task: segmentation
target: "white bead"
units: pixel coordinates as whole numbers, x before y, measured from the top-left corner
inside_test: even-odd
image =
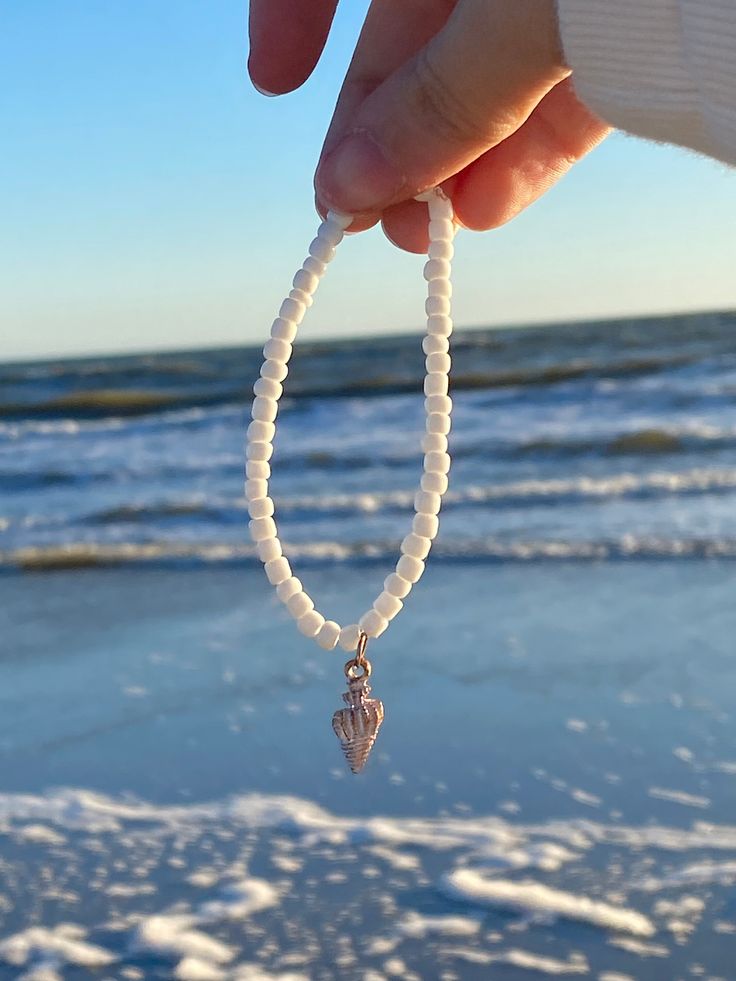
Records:
[[[388,621],[392,620],[400,611],[403,607],[402,600],[390,593],[384,590],[373,603],[373,608]]]
[[[422,341],[423,352],[428,356],[437,353],[447,353],[449,350],[449,342],[446,336],[442,336],[437,334],[428,334]]]
[[[316,637],[324,623],[325,619],[317,610],[310,610],[297,619],[297,627],[304,636],[312,638]]]
[[[278,317],[274,321],[271,328],[271,337],[283,340],[289,343],[293,342],[297,334],[297,325],[291,320]]]
[[[437,258],[438,259],[451,260],[454,255],[454,247],[451,240],[440,239],[431,242],[428,251],[428,257],[431,259]]]
[[[417,535],[432,540],[436,537],[439,529],[439,518],[435,515],[423,513],[419,514],[415,514],[412,524],[412,531]]]
[[[426,472],[433,472],[445,474],[449,472],[451,464],[451,458],[446,452],[430,451],[424,455],[424,468]]]
[[[292,299],[308,308],[312,306],[314,301],[312,295],[301,289],[293,288],[289,293],[289,298]]]
[[[424,381],[424,392],[426,396],[442,396],[447,394],[449,384],[447,375],[442,372],[433,372],[426,375]]]
[[[278,408],[277,402],[273,399],[262,396],[257,396],[254,400],[252,406],[252,417],[257,420],[271,422],[275,420],[277,414]]]
[[[287,377],[288,371],[287,365],[278,360],[268,359],[262,365],[260,371],[261,377],[268,378],[281,383]]]
[[[394,572],[387,577],[384,581],[384,592],[401,599],[405,598],[411,590],[412,586],[411,582]]]
[[[329,243],[318,237],[311,242],[309,249],[309,254],[325,263],[329,262],[334,258],[335,250]]]
[[[426,429],[428,433],[438,433],[446,436],[450,431],[451,427],[451,416],[445,413],[441,413],[435,412],[428,415],[426,421]]]
[[[271,538],[277,537],[277,531],[275,523],[272,517],[262,517],[248,521],[252,539],[256,542]]]
[[[341,628],[335,621],[326,620],[323,624],[319,632],[316,637],[317,642],[319,646],[326,650],[333,650],[337,644]]]
[[[363,615],[359,621],[359,626],[369,638],[375,638],[379,636],[385,631],[388,626],[388,620],[384,617],[376,610],[373,608]]]
[[[271,399],[277,402],[283,393],[283,387],[280,382],[270,378],[259,377],[256,381],[253,387],[253,391],[256,396]]]
[[[249,440],[256,440],[268,442],[272,441],[275,435],[275,427],[273,423],[258,421],[252,421],[248,426],[246,434]]]
[[[441,495],[446,492],[448,485],[448,475],[435,472],[425,473],[421,476],[420,486],[423,491]]]
[[[428,260],[425,264],[423,272],[425,280],[430,281],[438,279],[447,279],[451,273],[451,266],[448,260],[442,259],[433,259]]]
[[[268,492],[268,480],[259,478],[246,480],[245,485],[245,495],[248,501],[252,501],[267,496]]]
[[[251,518],[271,517],[274,513],[274,505],[273,500],[269,497],[264,497],[249,503],[248,511]]]
[[[353,223],[353,216],[334,210],[329,210],[327,216],[327,221],[334,223],[343,230],[348,228]]]
[[[248,479],[267,480],[271,477],[271,468],[269,463],[265,461],[247,460],[246,465],[246,476]]]
[[[246,459],[261,462],[269,461],[273,453],[273,444],[261,441],[251,441],[247,444],[246,451]]]
[[[314,604],[310,597],[302,589],[297,592],[293,593],[286,602],[287,608],[292,616],[297,620],[305,614],[314,609]]]
[[[334,222],[324,221],[319,226],[317,234],[322,241],[334,248],[341,243],[344,236],[344,232],[342,228]]]
[[[415,511],[419,513],[437,515],[441,507],[441,499],[440,494],[423,490],[419,490],[415,496]]]
[[[268,340],[263,349],[263,355],[265,359],[280,362],[287,363],[291,357],[292,351],[292,345],[288,342],[282,339],[272,337]]]
[[[396,567],[397,574],[412,583],[417,582],[422,575],[425,567],[424,562],[417,558],[404,554],[399,560]]]
[[[264,567],[268,580],[272,585],[277,586],[291,577],[291,569],[288,561],[285,557],[281,556],[265,563]]]
[[[256,548],[259,559],[265,564],[278,558],[283,554],[281,544],[279,538],[269,538],[257,543]]]
[[[356,650],[359,636],[359,628],[357,624],[352,624],[341,629],[339,637],[339,644],[342,649],[350,652]]]
[[[401,544],[401,550],[402,554],[411,556],[418,559],[425,559],[429,553],[431,546],[431,540],[412,532],[404,538]]]
[[[276,589],[277,596],[282,603],[287,603],[291,597],[303,591],[301,581],[296,577],[292,576],[278,585]]]
[[[444,352],[431,353],[426,357],[425,362],[426,369],[428,373],[432,373],[436,372],[443,373],[449,373],[451,366],[451,359],[448,353]]]
[[[426,414],[441,413],[441,414],[450,415],[452,408],[452,401],[450,397],[446,395],[433,395],[426,398],[424,402]]]
[[[424,436],[421,441],[421,449],[426,454],[432,452],[446,453],[448,449],[448,441],[446,436],[438,433],[431,433]]]
[[[451,318],[446,313],[437,313],[429,316],[427,323],[427,331],[429,335],[435,335],[447,337],[452,333],[453,325]],[[432,297],[432,299],[443,299],[436,297]],[[449,303],[448,305],[448,314],[449,312]]]
[[[432,219],[428,225],[428,232],[430,240],[434,242],[441,241],[451,242],[455,233],[455,227],[453,221],[446,219]]]
[[[450,279],[433,279],[428,286],[428,297],[440,297],[449,299],[452,295],[452,285]],[[443,260],[435,260],[439,261]]]
[[[449,315],[451,309],[449,300],[445,297],[433,296],[429,296],[425,302],[425,310],[428,317],[440,315],[446,316]]]
[[[295,275],[293,281],[293,288],[301,290],[308,294],[313,293],[317,288],[321,278],[316,274],[302,267]]]
[[[279,317],[284,319],[293,321],[295,324],[299,324],[303,318],[306,311],[306,307],[304,303],[299,302],[288,296],[282,303],[279,312]]]
[[[318,258],[310,255],[303,263],[303,269],[308,272],[312,273],[321,279],[326,271],[327,267],[326,263],[322,261]]]

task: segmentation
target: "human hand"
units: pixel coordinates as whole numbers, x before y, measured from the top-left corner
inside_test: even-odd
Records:
[[[326,137],[315,179],[317,208],[324,214],[329,206],[357,216],[350,230],[363,230],[380,220],[389,239],[407,251],[424,252],[427,245],[426,208],[413,200],[418,192],[440,183],[452,199],[457,220],[469,229],[486,230],[507,222],[552,187],[569,168],[603,139],[609,128],[582,105],[574,95],[559,38],[554,0],[372,0],[371,5]],[[320,58],[338,0],[251,0],[249,72],[257,88],[276,94],[292,91],[305,81]]]

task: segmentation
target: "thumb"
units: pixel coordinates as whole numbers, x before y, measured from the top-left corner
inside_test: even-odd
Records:
[[[331,150],[322,158],[315,180],[318,202],[324,206],[355,214],[378,212],[450,177],[518,129],[549,90],[570,73],[563,63],[554,0],[460,0],[442,30],[413,58],[374,89],[355,112],[341,136],[330,133]]]

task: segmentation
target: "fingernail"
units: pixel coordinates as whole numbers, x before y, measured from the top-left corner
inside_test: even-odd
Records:
[[[323,159],[318,171],[316,181],[321,197],[340,210],[350,213],[369,211],[391,200],[400,190],[404,182],[402,177],[389,163],[377,143],[365,133],[353,133],[347,137]]]
[[[251,80],[254,87],[260,94],[266,97],[272,98],[277,96],[277,94],[269,91],[263,88],[253,81]]]

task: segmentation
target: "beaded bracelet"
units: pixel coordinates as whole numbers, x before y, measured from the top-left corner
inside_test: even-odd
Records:
[[[421,442],[425,466],[416,498],[411,532],[402,541],[396,570],[385,579],[382,591],[357,623],[344,627],[318,613],[282,551],[274,515],[274,503],[267,492],[278,408],[298,327],[353,217],[330,211],[309,248],[309,255],[294,277],[292,290],[283,302],[263,351],[264,361],[253,390],[252,419],[247,431],[245,492],[250,518],[249,529],[268,578],[304,636],[312,638],[326,651],[337,647],[356,654],[344,665],[349,689],[343,698],[347,706],[333,715],[333,725],[352,771],[357,772],[364,766],[383,718],[382,702],[369,698],[371,665],[365,655],[368,638],[378,638],[401,609],[414,583],[419,580],[438,529],[441,499],[447,488],[450,463],[448,440],[452,402],[448,395],[451,284],[450,277],[455,227],[451,202],[438,187],[416,197],[428,205],[430,247],[423,275],[428,282],[427,333],[422,345],[426,356],[425,395],[426,433]]]

